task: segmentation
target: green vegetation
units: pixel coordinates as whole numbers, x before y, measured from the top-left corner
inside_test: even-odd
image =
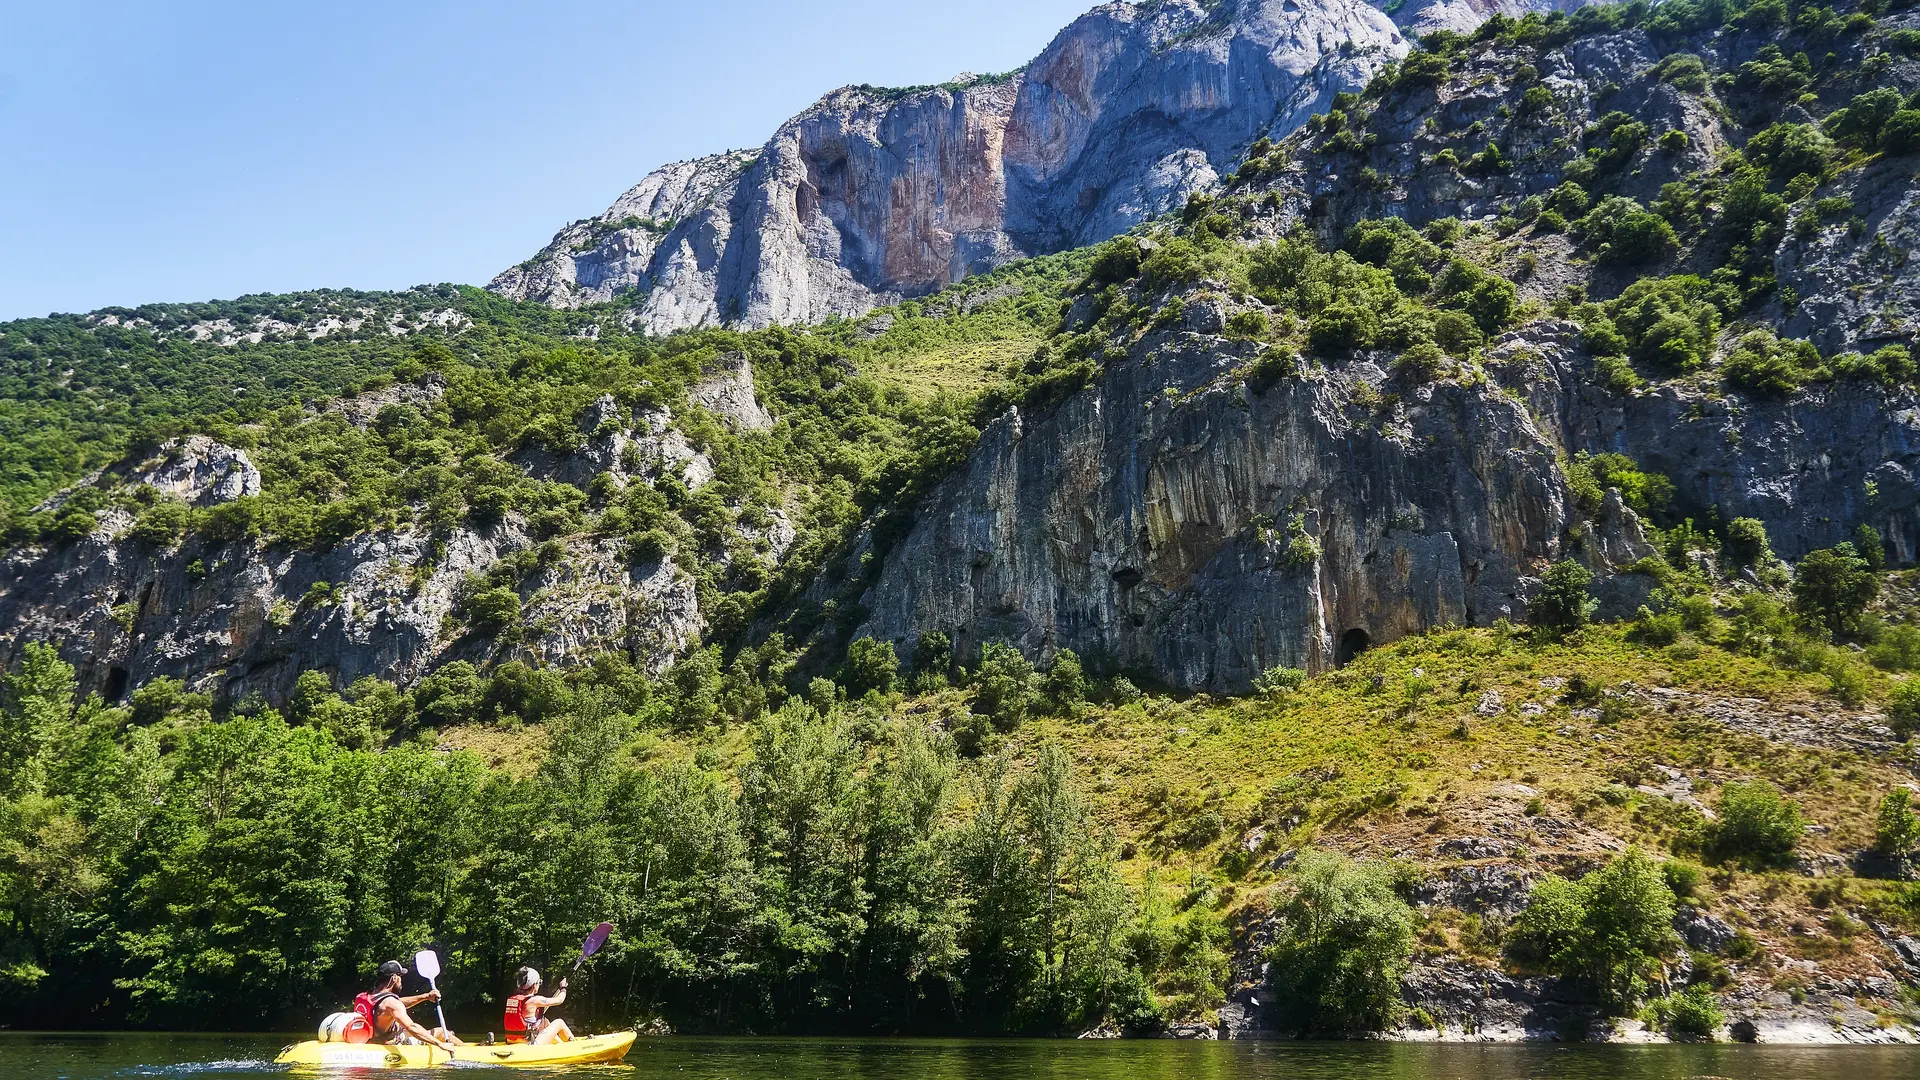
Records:
[[[1299,855],[1291,871],[1290,894],[1279,910],[1285,930],[1267,952],[1270,980],[1292,1022],[1306,1031],[1333,1033],[1385,1029],[1395,1022],[1400,1008],[1398,986],[1413,954],[1415,916],[1409,905],[1396,894],[1391,867],[1358,862],[1333,853],[1310,850]]]
[[[1587,983],[1611,1011],[1624,1012],[1636,1004],[1645,994],[1660,958],[1678,949],[1678,940],[1671,927],[1674,911],[1673,895],[1656,863],[1642,851],[1630,848],[1623,856],[1574,882],[1551,875],[1535,886],[1528,903],[1511,930],[1509,949],[1517,959]]]

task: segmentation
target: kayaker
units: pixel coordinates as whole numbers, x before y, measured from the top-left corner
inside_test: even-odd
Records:
[[[566,1021],[543,1016],[545,1009],[565,1003],[568,982],[564,977],[559,983],[557,995],[543,996],[537,993],[541,983],[540,973],[532,967],[521,967],[516,974],[517,993],[509,997],[505,1004],[504,1030],[508,1042],[527,1042],[538,1045],[572,1041],[573,1037]]]
[[[423,1044],[432,1045],[451,1052],[452,1046],[466,1045],[449,1031],[438,1027],[428,1029],[412,1019],[407,1010],[424,1002],[438,1002],[441,996],[436,989],[417,995],[403,996],[398,992],[408,971],[401,963],[390,959],[379,966],[373,987],[369,993],[373,1010],[373,1042],[398,1045]]]

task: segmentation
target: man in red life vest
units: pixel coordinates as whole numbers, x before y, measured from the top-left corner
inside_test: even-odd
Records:
[[[565,1003],[568,981],[563,978],[558,985],[558,993],[552,996],[541,996],[537,992],[541,984],[540,972],[530,967],[521,967],[516,974],[517,992],[505,1002],[504,1031],[508,1042],[529,1042],[536,1045],[570,1041],[574,1038],[565,1020],[549,1018],[542,1015],[547,1008]]]
[[[373,988],[355,1001],[356,1011],[370,1011],[374,1042],[401,1045],[426,1044],[450,1051],[452,1046],[465,1044],[449,1031],[439,1027],[428,1029],[412,1019],[408,1011],[411,1006],[441,1000],[436,989],[423,994],[403,996],[398,993],[407,969],[397,961],[390,960],[379,966]]]

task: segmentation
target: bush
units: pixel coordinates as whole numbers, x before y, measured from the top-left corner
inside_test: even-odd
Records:
[[[1551,633],[1562,634],[1583,626],[1588,622],[1597,603],[1591,596],[1589,590],[1593,574],[1578,562],[1568,559],[1552,565],[1542,576],[1542,585],[1538,593],[1527,602],[1527,615],[1529,623]]]
[[[850,698],[859,698],[869,691],[877,691],[882,694],[891,693],[900,665],[892,642],[879,641],[869,637],[862,637],[850,643],[842,681]]]
[[[1069,649],[1061,649],[1051,662],[1042,683],[1041,694],[1049,710],[1056,715],[1069,715],[1077,705],[1086,700],[1087,684],[1082,664],[1076,653]]]
[[[1258,309],[1247,309],[1235,313],[1227,319],[1225,328],[1228,336],[1237,339],[1254,339],[1264,337],[1270,328],[1267,313]]]
[[[1660,261],[1678,249],[1678,240],[1670,224],[1663,218],[1645,209],[1635,200],[1616,195],[1604,199],[1576,223],[1582,239],[1593,248],[1600,261],[1623,266],[1638,266]]]
[[[1730,558],[1739,566],[1756,566],[1771,559],[1770,545],[1763,521],[1748,517],[1733,519],[1726,527],[1725,549]]]
[[[1725,1020],[1718,998],[1709,985],[1696,984],[1650,1002],[1647,1012],[1650,1024],[1671,1034],[1711,1040]]]
[[[1655,67],[1652,73],[1655,78],[1690,92],[1703,93],[1708,89],[1708,77],[1703,61],[1699,56],[1688,53],[1674,53],[1664,58]]]
[[[1552,875],[1538,882],[1510,932],[1508,951],[1517,959],[1589,985],[1611,1012],[1625,1012],[1646,993],[1650,970],[1679,944],[1671,926],[1675,911],[1674,896],[1656,862],[1634,847],[1607,865],[1574,882]]]
[[[1835,151],[1832,141],[1811,125],[1779,122],[1757,133],[1749,140],[1743,152],[1748,160],[1765,169],[1772,180],[1780,184],[1801,174],[1820,176],[1825,170]]]
[[[1876,818],[1876,850],[1894,862],[1903,876],[1910,872],[1916,856],[1920,854],[1920,815],[1916,815],[1912,805],[1912,793],[1904,788],[1898,788],[1881,799]]]
[[[1898,739],[1907,740],[1920,731],[1920,679],[1908,679],[1897,684],[1889,696],[1886,709],[1890,727]]]
[[[1620,296],[1606,305],[1607,316],[1626,352],[1632,359],[1673,373],[1687,373],[1703,366],[1712,352],[1714,339],[1721,325],[1721,310],[1710,298],[1714,291],[1707,281],[1690,275],[1634,281]]]
[[[1851,543],[1841,543],[1830,549],[1821,549],[1808,553],[1797,566],[1791,589],[1794,611],[1807,621],[1834,635],[1850,634],[1857,630],[1866,608],[1879,594],[1879,581],[1866,561],[1859,556]]]
[[[1297,689],[1304,684],[1308,677],[1306,672],[1301,669],[1277,665],[1267,669],[1255,679],[1254,689],[1257,694],[1271,698],[1281,697]]]
[[[1905,155],[1920,149],[1920,110],[1904,109],[1893,114],[1882,128],[1880,135],[1880,144],[1883,151],[1891,155]]]
[[[171,499],[164,499],[139,512],[130,532],[131,538],[146,545],[163,549],[172,547],[186,533],[190,519],[189,509],[182,501]]]
[[[522,608],[520,598],[514,590],[503,586],[489,586],[472,591],[459,602],[459,613],[470,629],[481,634],[498,634],[518,621]]]
[[[1720,819],[1714,828],[1712,847],[1717,856],[1757,866],[1780,866],[1791,860],[1803,832],[1804,820],[1798,806],[1786,798],[1768,781],[1758,780],[1748,783],[1728,783],[1722,790],[1718,807]]]
[[[1722,374],[1728,384],[1761,396],[1784,397],[1808,382],[1821,378],[1827,374],[1816,347],[1804,340],[1781,340],[1766,330],[1755,330],[1744,335],[1725,363]]]
[[[1870,147],[1879,141],[1880,134],[1891,117],[1901,109],[1904,100],[1899,91],[1889,87],[1880,87],[1854,97],[1847,107],[1833,111],[1823,122],[1825,132],[1836,139]]]
[[[1394,891],[1391,869],[1379,863],[1358,862],[1336,854],[1310,850],[1298,856],[1291,873],[1292,892],[1278,908],[1282,928],[1268,952],[1269,979],[1278,996],[1280,1008],[1298,1027],[1314,1032],[1341,1033],[1389,1028],[1399,1005],[1399,981],[1409,965],[1414,942],[1414,913]]]
[[[997,731],[1009,732],[1019,727],[1027,718],[1033,703],[1034,669],[1018,649],[1005,643],[988,643],[983,650],[983,658],[977,677],[977,688],[972,707],[973,713],[988,717]]]

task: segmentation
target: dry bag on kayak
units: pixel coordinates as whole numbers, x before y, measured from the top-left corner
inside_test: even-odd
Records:
[[[373,1032],[372,1024],[358,1011],[332,1013],[323,1020],[318,1030],[318,1042],[366,1043],[371,1040]]]

